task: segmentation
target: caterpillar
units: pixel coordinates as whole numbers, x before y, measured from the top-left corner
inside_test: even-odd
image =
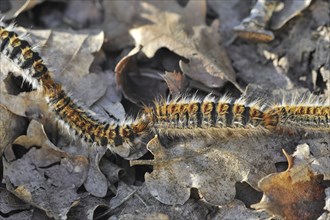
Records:
[[[148,123],[142,116],[137,120],[129,120],[118,123],[112,122],[102,122],[94,117],[84,108],[75,101],[63,90],[61,85],[55,82],[51,77],[50,72],[44,63],[38,52],[34,50],[32,46],[25,40],[20,38],[13,30],[15,26],[11,25],[6,28],[4,24],[0,22],[0,52],[22,70],[22,76],[24,80],[31,84],[33,88],[39,89],[43,92],[50,109],[55,113],[59,120],[69,127],[74,133],[85,141],[90,143],[94,143],[101,146],[106,146],[109,148],[121,145],[128,145],[130,146],[137,142],[142,135],[140,133],[144,131]]]
[[[169,135],[195,135],[199,134],[204,135],[215,134],[215,136],[226,135],[228,131],[239,130],[239,133],[243,133],[248,131],[257,130],[261,131],[266,130],[271,127],[276,126],[277,119],[277,115],[265,115],[262,110],[265,106],[260,106],[259,102],[255,102],[247,103],[243,98],[235,100],[225,96],[221,98],[216,98],[209,95],[202,99],[194,97],[190,98],[178,98],[164,102],[156,102],[154,108],[145,108],[144,110],[151,120],[152,126],[156,133],[163,133]]]
[[[236,130],[240,133],[248,133],[258,131],[270,131],[287,129],[291,130],[322,131],[326,131],[330,132],[330,107],[329,103],[316,100],[313,96],[305,98],[298,102],[294,101],[290,103],[285,102],[268,105],[260,105],[261,101],[256,101],[249,103],[243,98],[233,100],[226,96],[218,99],[214,97],[207,96],[203,99],[199,99],[194,97],[190,99],[176,99],[165,102],[156,102],[154,108],[146,108],[145,112],[150,115],[152,125],[159,133],[174,134],[179,134],[184,132],[184,135],[195,134],[200,131],[202,134],[209,133],[219,133],[225,130]]]
[[[306,130],[315,131],[326,131],[330,132],[330,100],[321,101],[317,100],[312,96],[304,98],[299,101],[293,101],[288,104],[284,102],[272,105],[273,106],[265,111],[266,114],[271,114],[278,115],[278,120],[277,127]]]
[[[177,98],[167,101],[155,102],[154,107],[145,107],[135,119],[125,120],[121,122],[107,121],[100,120],[91,115],[86,109],[66,93],[62,86],[52,79],[50,72],[38,52],[26,40],[15,33],[12,25],[7,27],[0,22],[0,53],[6,57],[22,70],[22,77],[35,88],[42,90],[49,107],[61,121],[71,129],[78,136],[87,142],[101,146],[107,146],[110,150],[115,146],[123,145],[130,147],[138,143],[142,137],[149,133],[172,134],[189,134],[199,132],[203,134],[211,133],[219,133],[230,130],[250,131],[254,129],[268,131],[285,128],[330,132],[330,104],[309,99],[305,101],[286,103],[276,103],[272,105],[261,105],[261,100],[248,103],[242,98],[237,100],[231,99],[226,96],[218,99],[209,95],[203,99],[195,98]]]

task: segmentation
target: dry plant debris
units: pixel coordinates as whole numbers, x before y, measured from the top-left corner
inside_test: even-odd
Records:
[[[3,177],[8,190],[22,200],[39,208],[45,211],[49,217],[54,217],[59,218],[64,217],[72,206],[79,200],[79,196],[76,191],[84,182],[87,176],[88,160],[82,156],[72,156],[65,152],[59,150],[49,141],[42,127],[42,125],[35,121],[31,121],[26,136],[21,136],[14,141],[11,147],[5,149],[3,161],[4,170]]]
[[[239,88],[240,88],[235,79],[235,73],[231,65],[228,57],[224,49],[220,44],[220,36],[217,30],[219,24],[216,20],[210,27],[206,26],[204,21],[206,5],[204,1],[191,1],[184,9],[178,5],[174,10],[171,6],[171,11],[164,7],[158,8],[148,4],[148,9],[154,11],[154,14],[148,14],[146,13],[141,15],[153,23],[129,30],[136,43],[143,46],[142,50],[149,58],[154,56],[157,50],[164,47],[187,59],[190,63],[180,61],[180,66],[183,73],[195,80],[211,88],[222,87],[226,81],[229,81]],[[200,15],[191,19],[191,11]],[[171,4],[163,4],[165,5],[172,6]],[[176,13],[171,13],[172,9]],[[216,58],[221,56],[221,60]]]
[[[223,205],[233,200],[236,194],[234,186],[236,182],[246,182],[256,189],[260,190],[256,183],[267,173],[271,173],[275,172],[275,164],[283,161],[279,154],[277,146],[284,146],[294,139],[297,141],[309,141],[303,137],[289,138],[283,136],[273,135],[266,135],[261,138],[252,136],[247,139],[243,137],[236,140],[228,140],[224,139],[216,140],[211,140],[206,136],[205,138],[187,139],[171,141],[169,146],[162,144],[157,136],[149,142],[147,148],[154,156],[154,160],[142,161],[144,160],[131,161],[131,165],[141,165],[145,164],[153,166],[153,173],[145,175],[146,184],[152,194],[160,201],[168,205],[183,204],[191,197],[191,188],[197,188],[200,195],[204,200],[212,204],[219,205]],[[329,165],[329,160],[325,157],[318,162],[325,175],[329,175],[326,171]],[[319,140],[328,142],[330,138]],[[170,141],[160,139],[165,143]]]
[[[297,151],[291,156],[284,151],[289,164],[288,169],[284,172],[276,174],[270,174],[259,181],[259,186],[264,193],[264,196],[260,202],[252,206],[257,209],[265,209],[273,214],[281,216],[285,219],[315,219],[323,213],[323,208],[325,205],[325,187],[322,183],[323,178],[329,180],[328,178],[330,173],[329,171],[330,159],[329,160],[330,151],[324,153],[324,155],[310,155],[310,150],[308,144],[297,146]]]
[[[236,135],[216,138],[191,136],[184,138],[170,137],[165,135],[146,138],[141,146],[134,146],[128,150],[120,147],[112,153],[101,148],[88,146],[66,132],[66,128],[57,124],[40,92],[32,90],[17,76],[21,71],[0,53],[0,150],[2,157],[0,199],[0,219],[228,219],[266,219],[274,215],[289,219],[328,219],[330,210],[329,171],[329,152],[330,136],[327,132],[312,133],[298,132],[293,135],[289,133]],[[156,100],[182,95],[204,95],[210,92],[217,96],[228,94],[238,97],[244,95],[250,100],[262,99],[269,103],[280,96],[289,96],[295,93],[303,94],[310,91],[330,101],[329,2],[325,0],[315,1],[284,1],[283,11],[274,11],[269,27],[274,31],[275,40],[268,44],[258,44],[235,38],[233,29],[243,18],[247,17],[254,3],[250,1],[177,0],[163,1],[144,0],[140,1],[18,1],[6,0],[0,2],[0,11],[6,15],[6,21],[13,18],[20,27],[14,29],[21,34],[29,31],[28,41],[39,45],[40,54],[52,71],[53,77],[78,100],[102,119],[120,121],[129,116],[135,117],[143,105],[151,105]],[[282,147],[293,156],[286,155],[290,166],[282,173],[280,167],[287,162],[281,151]],[[259,201],[261,192],[265,195],[258,204],[251,207],[249,201]],[[257,212],[254,208],[265,210]],[[242,188],[243,183],[248,190]]]

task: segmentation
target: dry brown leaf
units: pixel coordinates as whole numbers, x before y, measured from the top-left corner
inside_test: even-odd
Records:
[[[180,6],[176,0],[165,1],[161,1],[145,0],[141,5],[141,14],[140,16],[146,19],[152,23],[164,22],[164,18],[168,12],[182,16],[180,20],[186,25],[189,30],[189,26],[196,26],[205,23],[206,9],[207,5],[205,0],[197,1],[192,1],[184,6]]]
[[[43,38],[40,42],[45,42],[45,46],[42,51],[43,56],[46,61],[53,69],[53,77],[67,88],[73,95],[75,97],[84,101],[89,106],[102,97],[106,91],[106,87],[107,85],[100,74],[90,73],[89,69],[94,59],[93,53],[99,51],[103,43],[104,37],[103,32],[59,32],[53,31],[45,37],[43,33],[33,32],[37,37]]]
[[[181,8],[175,0],[162,1],[146,0],[137,1],[125,0],[120,1],[104,1],[102,5],[105,11],[105,16],[104,21],[101,27],[105,32],[106,39],[105,46],[109,50],[119,50],[129,45],[134,45],[134,40],[129,36],[128,32],[131,28],[156,22],[158,18],[158,10],[162,11],[167,10],[178,14],[182,13]],[[189,10],[185,10],[184,18],[188,24],[193,25],[199,24],[204,21],[206,10],[206,5],[204,0],[202,1],[191,1]],[[191,13],[192,10],[195,13]]]
[[[74,156],[59,150],[48,140],[46,135],[43,130],[42,125],[35,121],[31,121],[26,136],[20,136],[13,144],[8,146],[5,151],[3,160],[4,166],[4,180],[8,190],[26,202],[45,211],[49,217],[53,217],[56,219],[64,219],[68,211],[79,200],[79,196],[76,191],[82,185],[86,178],[88,166],[88,161],[85,157],[79,156]]]
[[[28,119],[32,119],[36,120],[40,122],[45,126],[45,130],[53,133],[50,134],[54,135],[57,127],[54,119],[55,118],[54,113],[50,112],[46,102],[42,96],[41,92],[35,91],[25,93],[21,93],[17,96],[4,93],[0,93],[1,98],[0,99],[0,104],[6,107],[6,109],[18,116],[27,117]],[[10,132],[13,136],[16,133],[9,129],[4,132]],[[23,123],[20,125],[22,126],[25,124]],[[28,127],[26,125],[24,128]]]
[[[112,209],[110,213],[119,218],[120,219],[135,219],[139,218],[144,219],[151,215],[157,214],[161,213],[163,217],[167,216],[171,219],[190,219],[194,220],[205,219],[265,219],[270,216],[265,212],[259,212],[246,208],[242,202],[235,200],[228,205],[217,208],[214,212],[210,213],[208,204],[201,200],[194,199],[190,199],[183,205],[168,206],[161,203],[152,196],[145,184],[139,187],[134,186],[130,186],[120,182],[118,188],[117,196],[113,198],[110,202]],[[124,207],[124,209],[120,209],[120,205]],[[152,219],[158,219],[157,217]]]
[[[41,94],[36,91],[26,93],[21,93],[17,96],[2,93],[0,103],[8,108],[12,113],[19,115],[40,120],[47,127],[47,131],[53,131],[54,115],[49,112],[46,102],[40,96]],[[103,197],[106,195],[108,188],[108,181],[100,170],[98,165],[101,158],[107,149],[105,148],[99,148],[83,145],[78,140],[72,143],[72,136],[68,141],[75,146],[68,147],[68,143],[62,143],[58,146],[64,146],[64,150],[72,153],[76,155],[81,154],[88,158],[91,162],[89,163],[88,174],[84,185],[87,191],[96,196]],[[135,159],[141,157],[147,151],[145,147],[140,148],[136,147],[129,152],[118,152],[121,156]],[[30,140],[34,143],[39,140],[38,145],[42,145],[44,139],[40,139],[40,135],[36,140],[32,139]],[[16,133],[11,130],[4,130],[4,132],[9,132],[14,135]],[[122,112],[121,118],[124,118],[125,111]],[[66,133],[63,137],[67,137]]]
[[[66,74],[65,78],[70,77],[79,77],[84,76],[90,73],[89,68],[94,59],[93,53],[99,51],[103,43],[104,37],[104,33],[99,31],[65,31],[67,32],[51,31],[49,34],[47,30],[41,31],[32,31],[36,38],[42,38],[37,40],[40,42],[45,42],[45,46],[42,50],[43,58],[51,60],[50,65],[54,67],[55,69],[54,73],[55,77],[59,77],[58,75]],[[67,73],[73,74],[68,76]]]
[[[118,63],[115,68],[116,78],[117,85],[122,89],[123,95],[133,103],[144,104],[149,104],[157,98],[166,96],[166,85],[162,81],[162,77],[158,76],[158,72],[153,70],[137,69],[137,57],[141,49],[142,48],[138,46],[130,51],[129,54],[122,58]]]
[[[27,127],[27,124],[25,119],[16,115],[12,114],[9,110],[2,105],[2,101],[0,101],[0,141],[0,154],[1,156],[4,149],[7,145],[11,143],[20,135],[24,133]],[[1,92],[0,94],[0,100],[4,99],[3,98]]]
[[[118,86],[119,87],[123,89],[123,92],[126,97],[127,95],[128,92],[124,90],[130,88],[127,86],[125,86],[126,80],[127,82],[127,77],[125,74],[125,72],[133,72],[136,68],[137,70],[137,65],[136,61],[138,53],[140,52],[142,47],[140,46],[134,48],[125,56],[118,62],[115,68],[116,78],[116,82]]]
[[[186,79],[184,75],[182,73],[174,71],[172,72],[168,72],[166,71],[164,76],[164,80],[165,80],[170,91],[170,94],[174,97],[179,97],[179,95],[183,94],[185,89]]]
[[[12,95],[5,93],[0,93],[1,97],[0,102],[0,104],[4,106],[10,111],[15,114],[23,117],[36,118],[40,118],[40,116],[47,113],[48,109],[47,103],[44,100],[41,93],[37,91],[31,91],[33,92],[24,93],[20,93],[18,96]]]
[[[98,216],[96,212],[96,209],[100,208],[104,209],[108,208],[108,202],[103,199],[97,198],[89,195],[84,197],[79,201],[79,204],[71,209],[68,214],[68,219],[77,220],[92,220],[97,219]]]
[[[309,146],[306,144],[298,146],[296,152],[291,156],[284,151],[289,164],[288,169],[284,172],[276,174],[271,174],[263,178],[259,183],[259,187],[264,193],[262,200],[258,203],[252,206],[253,208],[265,210],[274,215],[278,215],[286,219],[315,219],[322,214],[325,203],[325,187],[321,182],[324,176],[329,174],[330,158],[330,151],[322,155],[311,155]]]
[[[94,196],[99,197],[104,197],[107,193],[108,187],[108,183],[106,178],[99,168],[99,163],[102,157],[106,152],[108,148],[100,147],[96,147],[96,146],[89,149],[90,153],[89,154],[89,160],[90,166],[89,166],[87,178],[84,184],[85,188],[89,192]]]
[[[107,89],[104,95],[96,102],[95,102],[91,108],[98,115],[103,118],[108,118],[109,114],[119,121],[123,121],[125,118],[125,110],[123,106],[120,102],[122,98],[121,93],[118,89],[116,85],[115,74],[113,71],[106,71],[105,74],[101,74],[104,82],[105,80],[107,87]]]
[[[136,44],[144,46],[142,50],[149,58],[154,56],[157,50],[164,47],[189,60],[189,64],[181,62],[180,65],[183,73],[196,80],[206,85],[211,88],[222,87],[226,81],[229,81],[239,88],[235,80],[235,73],[232,67],[229,59],[225,51],[220,44],[220,35],[218,32],[218,23],[215,21],[211,27],[207,27],[202,19],[197,20],[191,24],[185,15],[198,13],[204,15],[200,17],[205,17],[205,14],[201,13],[205,7],[205,1],[190,1],[184,9],[177,4],[177,10],[173,11],[165,8],[160,9],[151,5],[145,4],[148,8],[154,12],[151,16],[147,13],[141,15],[154,23],[135,28],[130,30],[130,33],[135,40]],[[191,13],[191,8],[195,8],[195,4],[200,4],[193,13]],[[172,10],[173,5],[169,4]]]

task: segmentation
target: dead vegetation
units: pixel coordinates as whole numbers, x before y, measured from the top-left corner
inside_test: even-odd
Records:
[[[152,137],[140,148],[132,148],[130,152],[119,151],[114,154],[102,148],[87,146],[58,126],[39,92],[33,91],[18,77],[13,77],[12,72],[20,71],[7,60],[0,56],[0,148],[2,156],[0,199],[0,215],[2,219],[230,219],[265,219],[275,215],[288,219],[329,219],[330,136],[328,132],[288,134],[257,134],[250,136],[221,138],[193,137],[186,138]],[[262,99],[271,102],[279,97],[312,93],[324,98],[330,105],[330,33],[329,2],[324,0],[312,1],[304,0],[305,7],[284,0],[286,9],[275,13],[270,23],[275,39],[267,44],[246,41],[235,37],[233,29],[248,15],[255,2],[234,0],[230,1],[197,0],[183,1],[58,1],[23,1],[0,1],[0,9],[8,21],[14,19],[20,27],[15,30],[23,34],[29,28],[31,41],[41,45],[41,55],[52,70],[54,79],[64,85],[65,89],[97,115],[107,120],[122,120],[127,116],[136,116],[143,104],[150,105],[155,100],[180,94],[204,96],[211,92],[218,97],[227,94],[237,98],[244,94],[249,100]]]

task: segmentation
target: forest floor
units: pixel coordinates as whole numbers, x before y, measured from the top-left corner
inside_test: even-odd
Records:
[[[56,117],[49,109],[42,92],[33,89],[19,77],[21,71],[0,53],[0,152],[2,156],[0,198],[0,219],[221,219],[264,219],[268,218],[307,219],[329,219],[330,205],[330,141],[329,128],[318,132],[307,132],[303,130],[268,133],[252,130],[246,134],[240,129],[233,129],[229,132],[193,129],[175,134],[165,131],[157,135],[151,134],[140,144],[129,149],[117,148],[111,152],[104,148],[86,144],[58,124]],[[231,96],[233,100],[244,96],[245,104],[253,103],[268,106],[284,101],[314,99],[326,106],[330,106],[330,2],[325,0],[284,1],[284,9],[274,13],[267,26],[274,34],[274,40],[264,43],[240,39],[232,29],[249,15],[255,1],[224,0],[118,1],[103,0],[89,1],[67,1],[55,0],[21,1],[0,0],[0,11],[4,16],[4,22],[16,22],[15,33],[30,33],[28,39],[39,47],[41,56],[52,71],[52,77],[64,86],[66,91],[99,118],[108,121],[120,122],[129,117],[137,117],[144,107],[175,97],[204,97],[211,93],[215,97]]]

